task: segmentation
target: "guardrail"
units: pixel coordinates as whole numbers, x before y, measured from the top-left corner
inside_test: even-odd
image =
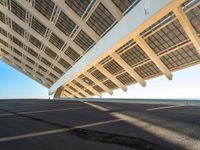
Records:
[[[130,99],[114,98],[57,98],[54,100],[70,100],[79,101],[96,102],[103,102],[120,103],[127,103],[144,104],[161,104],[178,105],[187,105],[200,106],[200,99],[198,100],[199,99],[194,100],[190,99]]]

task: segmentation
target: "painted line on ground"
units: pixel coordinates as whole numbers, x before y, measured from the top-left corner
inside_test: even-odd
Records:
[[[90,102],[81,101],[79,102],[83,102],[83,103],[93,107],[102,111],[107,111],[110,110],[106,108],[101,106],[90,103]]]
[[[0,142],[5,142],[9,141],[22,139],[34,137],[47,135],[52,134],[63,132],[66,132],[72,130],[81,128],[85,128],[97,126],[102,125],[114,123],[122,121],[122,119],[114,119],[112,120],[111,120],[99,122],[88,124],[81,125],[70,128],[65,128],[53,130],[46,131],[40,132],[38,132],[26,134],[13,136],[0,138]]]
[[[165,109],[176,108],[180,107],[184,107],[186,105],[173,105],[171,106],[167,106],[157,107],[145,109],[147,111],[160,110]]]
[[[42,113],[49,112],[56,112],[61,111],[74,110],[78,110],[92,108],[90,107],[73,107],[73,108],[59,109],[52,109],[48,110],[34,111],[20,112],[14,112],[17,114],[12,113],[8,113],[0,114],[0,116],[7,116],[19,114],[19,115],[28,114]]]

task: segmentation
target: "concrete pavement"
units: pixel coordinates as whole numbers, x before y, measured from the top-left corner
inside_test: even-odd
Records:
[[[107,103],[93,102],[85,103],[77,101],[63,101],[59,100],[55,101],[45,100],[27,100],[0,100],[0,149],[7,150],[39,149],[44,150],[48,149],[71,150],[93,149],[126,150],[130,149],[153,150],[167,149],[172,150],[182,150],[187,149],[196,150],[200,150],[200,132],[200,107],[179,105],[128,104],[122,103]]]

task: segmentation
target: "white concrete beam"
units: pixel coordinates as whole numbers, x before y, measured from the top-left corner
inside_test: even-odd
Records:
[[[164,64],[160,59],[151,48],[139,34],[138,36],[133,39],[136,41],[136,42],[140,47],[147,55],[156,65],[166,77],[170,80],[172,80],[172,73],[170,71]]]
[[[88,98],[90,98],[92,96],[90,95],[82,89],[72,82],[71,81],[70,86],[71,86],[84,95]]]
[[[79,98],[83,98],[80,94],[76,92],[69,88],[70,87],[65,86],[65,89],[71,93],[73,93],[71,94]]]
[[[117,6],[110,0],[101,0],[102,4],[106,7],[109,12],[111,12],[111,13],[115,18],[117,21],[121,20],[121,19],[123,16],[121,12]]]
[[[185,31],[189,38],[192,42],[194,46],[200,55],[200,39],[197,34],[195,30],[192,26],[192,25],[189,20],[185,13],[184,12],[181,7],[176,7],[178,8],[175,8],[173,12],[174,12],[180,23]]]
[[[81,79],[80,78],[76,78],[75,81],[79,83],[89,90],[96,95],[100,97],[101,97],[101,94],[98,92],[92,87],[86,83]]]
[[[114,76],[102,66],[99,64],[98,64],[94,66],[96,67],[96,68],[110,80],[116,85],[124,91],[126,92],[127,91],[127,87],[122,83]]]
[[[106,92],[110,94],[111,96],[113,94],[112,90],[111,90],[107,87],[101,82],[94,77],[90,74],[87,72],[85,72],[84,75],[85,76],[87,77],[100,87]]]
[[[77,14],[63,1],[65,0],[55,0],[55,3],[64,11],[66,15],[70,17],[77,25],[81,27],[84,31],[85,32],[96,42],[99,40],[99,35],[90,28]]]
[[[121,58],[118,54],[114,52],[114,53],[111,54],[111,56],[115,61],[116,59],[116,63],[117,61],[119,65],[124,68],[125,71],[129,73],[130,77],[131,76],[139,83],[144,87],[146,86],[146,83],[144,79],[136,72]]]

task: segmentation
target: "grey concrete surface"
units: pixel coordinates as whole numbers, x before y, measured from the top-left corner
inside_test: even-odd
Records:
[[[196,106],[176,105],[146,104],[138,104],[91,102],[89,104],[77,101],[64,100],[56,100],[52,101],[48,100],[0,100],[0,149],[5,150],[33,150],[37,149],[42,150],[52,149],[67,150],[97,149],[114,150],[126,150],[130,149],[147,150],[168,150],[188,150],[186,149],[196,150],[200,150],[200,107]],[[101,108],[105,108],[105,110],[101,110]],[[129,118],[123,118],[124,116]]]

